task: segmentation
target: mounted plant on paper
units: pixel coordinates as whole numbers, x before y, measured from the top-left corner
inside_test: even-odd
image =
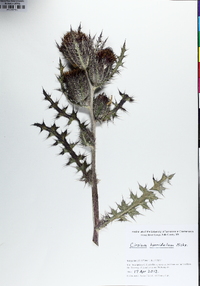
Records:
[[[118,74],[123,66],[126,50],[125,42],[122,47],[120,55],[116,55],[111,48],[105,47],[106,43],[101,34],[97,38],[83,33],[80,25],[76,31],[72,29],[63,36],[61,44],[57,46],[63,57],[59,62],[59,74],[57,78],[60,84],[59,91],[65,96],[66,102],[65,106],[61,106],[59,100],[54,100],[52,96],[43,90],[44,99],[49,103],[49,109],[53,109],[56,113],[54,123],[48,126],[44,121],[41,123],[36,123],[33,125],[39,127],[41,131],[46,131],[48,134],[47,138],[52,137],[54,138],[53,146],[60,145],[61,149],[60,155],[68,154],[68,160],[66,165],[73,165],[81,175],[80,180],[91,187],[92,195],[93,217],[94,226],[93,233],[93,242],[98,245],[98,234],[99,230],[106,226],[111,222],[115,220],[124,221],[139,215],[138,207],[145,209],[150,209],[150,205],[159,198],[158,194],[162,194],[165,189],[165,183],[169,183],[174,174],[169,175],[163,174],[159,180],[153,179],[153,186],[149,188],[139,185],[140,195],[130,192],[130,198],[126,201],[123,199],[115,208],[111,208],[106,214],[100,217],[99,212],[98,185],[99,178],[97,178],[96,169],[96,131],[97,125],[101,125],[105,122],[112,122],[117,118],[120,111],[126,111],[123,105],[134,102],[133,98],[123,92],[119,91],[117,100],[103,92],[103,88],[112,80],[114,75]],[[76,123],[75,127],[79,135],[76,141],[71,141],[70,136],[69,128],[72,123]],[[58,124],[60,117],[67,121],[64,128]],[[82,120],[80,114],[84,111],[87,115],[87,120]]]

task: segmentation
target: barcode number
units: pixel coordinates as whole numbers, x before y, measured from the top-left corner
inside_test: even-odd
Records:
[[[25,9],[25,5],[21,5],[17,4],[12,5],[6,4],[8,5],[3,4],[5,5],[0,5],[0,9],[7,10],[12,10]]]

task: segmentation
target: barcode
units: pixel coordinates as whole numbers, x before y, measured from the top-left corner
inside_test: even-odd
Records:
[[[12,5],[6,4],[8,5],[3,4],[5,5],[0,5],[0,9],[5,10],[16,10],[25,9],[26,8],[25,5],[21,5],[17,4]]]

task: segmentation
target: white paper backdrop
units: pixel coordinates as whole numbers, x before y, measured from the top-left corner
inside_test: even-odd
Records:
[[[28,1],[26,12],[0,11],[0,55],[1,167],[0,204],[0,285],[5,286],[61,286],[65,285],[78,286],[123,285],[125,279],[124,264],[125,254],[124,250],[125,224],[114,223],[100,232],[100,246],[96,247],[92,242],[92,218],[90,190],[81,183],[72,168],[64,168],[65,158],[57,155],[59,149],[49,147],[51,142],[44,140],[45,134],[39,134],[38,129],[30,126],[35,122],[40,122],[45,118],[52,119],[53,115],[46,109],[47,105],[43,100],[42,86],[50,93],[54,93],[58,85],[56,78],[59,54],[55,44],[71,26],[76,29],[81,22],[84,33],[98,34],[103,30],[105,38],[109,37],[108,43],[118,55],[125,39],[128,49],[125,68],[107,89],[108,94],[117,95],[119,89],[135,97],[135,103],[127,106],[128,112],[113,124],[99,128],[97,132],[98,156],[97,171],[100,179],[99,192],[101,213],[107,210],[123,197],[128,197],[129,189],[138,190],[138,182],[142,185],[151,184],[153,174],[158,179],[164,171],[176,174],[169,189],[165,193],[165,197],[155,203],[154,211],[147,211],[133,223],[135,228],[140,224],[197,224],[197,218],[197,43],[197,22],[196,11],[197,1],[138,0],[126,1],[122,0],[100,1],[54,1],[43,1]]]

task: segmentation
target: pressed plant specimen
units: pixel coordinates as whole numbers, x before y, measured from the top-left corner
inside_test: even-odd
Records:
[[[81,175],[80,180],[91,186],[92,195],[93,217],[94,228],[93,231],[93,242],[98,245],[98,234],[99,230],[106,226],[111,222],[115,220],[124,221],[128,220],[128,217],[133,218],[139,214],[138,207],[145,209],[150,209],[150,205],[160,197],[156,194],[162,194],[165,189],[165,183],[169,183],[174,174],[168,175],[163,173],[160,180],[153,179],[153,186],[149,188],[139,185],[140,195],[131,192],[128,201],[122,200],[115,208],[111,208],[105,215],[99,217],[98,180],[96,170],[96,127],[106,122],[114,121],[118,116],[118,111],[126,111],[124,107],[125,103],[130,103],[134,101],[132,97],[120,91],[117,100],[107,96],[103,90],[106,84],[112,80],[114,75],[118,74],[121,67],[123,67],[126,50],[125,42],[123,45],[119,56],[115,54],[111,48],[105,46],[107,40],[103,40],[102,33],[96,38],[82,32],[81,26],[76,30],[71,29],[63,37],[60,45],[57,46],[63,58],[59,62],[59,74],[57,77],[60,85],[59,90],[64,96],[66,100],[65,106],[61,106],[59,100],[54,100],[52,96],[43,89],[44,98],[49,104],[49,108],[56,112],[54,123],[48,126],[44,121],[41,123],[36,123],[33,125],[39,127],[41,131],[46,131],[49,137],[54,137],[54,146],[61,145],[61,155],[68,154],[68,160],[66,164],[74,166]],[[70,136],[69,127],[72,123],[76,123],[76,127],[79,135],[77,140],[71,141]],[[64,131],[58,123],[60,118],[66,120]],[[87,119],[82,120],[80,115],[84,111],[87,115]]]

